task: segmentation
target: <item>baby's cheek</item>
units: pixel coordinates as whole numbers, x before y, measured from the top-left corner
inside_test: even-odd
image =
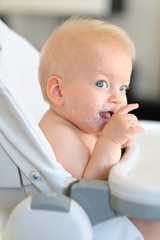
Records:
[[[101,120],[99,113],[91,112],[93,113],[85,117],[85,122],[87,126],[88,124],[89,128],[91,128],[94,133],[98,133],[101,132],[101,131],[104,127],[105,124]]]
[[[127,97],[125,92],[124,102],[124,105],[127,105],[128,103]]]

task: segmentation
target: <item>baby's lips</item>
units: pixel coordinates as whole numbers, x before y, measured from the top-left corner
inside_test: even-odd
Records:
[[[109,112],[102,112],[99,114],[101,118],[106,119],[110,119],[111,117],[111,113]]]

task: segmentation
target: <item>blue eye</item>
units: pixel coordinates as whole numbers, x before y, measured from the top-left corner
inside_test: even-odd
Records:
[[[96,85],[97,87],[102,88],[106,88],[107,87],[107,83],[103,80],[101,80],[97,82]]]
[[[126,87],[127,86],[123,85],[120,87],[120,91],[126,91]]]

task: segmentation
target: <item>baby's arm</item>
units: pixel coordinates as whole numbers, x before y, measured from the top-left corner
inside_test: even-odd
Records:
[[[116,112],[108,122],[105,127],[102,133],[98,139],[94,149],[91,157],[84,171],[83,178],[97,179],[106,180],[108,179],[108,175],[111,167],[118,163],[121,157],[121,151],[122,147],[127,145],[128,141],[129,143],[131,139],[134,139],[137,133],[143,133],[144,131],[140,124],[135,115],[128,113],[137,108],[138,108],[138,104],[130,104],[123,107]]]
[[[81,131],[72,124],[67,121],[56,114],[51,110],[49,110],[44,116],[40,122],[39,125],[44,134],[46,138],[50,144],[53,150],[57,160],[68,172],[72,174],[72,176],[79,179],[82,178],[83,173],[89,158],[90,158],[90,152],[88,148],[81,137],[80,136],[82,135]]]

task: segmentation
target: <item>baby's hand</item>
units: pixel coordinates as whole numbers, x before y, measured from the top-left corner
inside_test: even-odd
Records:
[[[120,108],[111,118],[106,125],[103,131],[102,136],[106,137],[113,141],[113,142],[118,143],[122,146],[125,146],[127,142],[128,142],[135,137],[137,133],[143,133],[145,130],[141,125],[138,120],[136,116],[133,114],[129,114],[129,112],[133,110],[138,108],[138,104],[130,104]]]

